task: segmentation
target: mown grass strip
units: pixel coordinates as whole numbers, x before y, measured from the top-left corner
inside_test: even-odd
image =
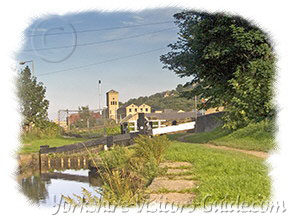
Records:
[[[200,144],[194,144],[178,142],[174,141],[167,151],[165,157],[168,160],[190,162],[193,166],[192,172],[196,175],[197,185],[193,191],[195,191],[196,197],[193,203],[198,204],[202,202],[209,195],[209,201],[217,201],[219,202],[224,199],[228,202],[235,202],[240,195],[240,201],[244,201],[248,203],[265,201],[269,200],[271,184],[268,175],[268,168],[262,159],[232,151],[210,149]]]

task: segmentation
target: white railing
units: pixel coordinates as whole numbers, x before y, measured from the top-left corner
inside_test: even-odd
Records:
[[[152,129],[152,133],[153,135],[157,135],[161,134],[170,133],[174,132],[187,130],[194,129],[195,127],[195,122],[189,122],[187,123],[176,125],[164,127]]]

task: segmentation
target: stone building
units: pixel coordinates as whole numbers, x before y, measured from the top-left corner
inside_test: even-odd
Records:
[[[151,113],[151,109],[152,110],[150,106],[146,104],[142,104],[138,106],[139,105],[131,104],[130,105],[124,106],[118,109],[118,117],[120,121],[129,116],[130,117],[136,115],[134,114],[143,113]]]
[[[119,107],[119,92],[118,92],[114,90],[111,90],[106,93],[107,110],[108,113],[107,116],[110,119],[116,120],[117,118],[117,111]]]

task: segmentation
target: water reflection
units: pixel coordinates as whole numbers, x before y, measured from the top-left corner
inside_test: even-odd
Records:
[[[50,180],[45,183],[46,182],[41,181],[41,178],[38,176],[32,176],[30,177],[21,179],[21,190],[24,194],[26,196],[34,203],[40,204],[39,203],[39,201],[44,200],[47,198],[48,194],[47,187],[51,182]]]
[[[28,168],[27,166],[23,169],[24,167],[20,165],[19,175],[17,176],[21,191],[29,200],[35,204],[42,206],[47,206],[52,207],[57,205],[60,201],[62,195],[69,196],[72,198],[75,198],[74,194],[81,196],[82,188],[84,188],[91,192],[95,195],[99,197],[95,190],[101,186],[101,181],[100,177],[96,174],[89,172],[88,167],[87,159],[76,157],[78,158],[66,158],[52,159],[46,158],[45,161],[43,159],[41,173],[39,173],[39,170],[35,170],[36,165],[30,165]]]

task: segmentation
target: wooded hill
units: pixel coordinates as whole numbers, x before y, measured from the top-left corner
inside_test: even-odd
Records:
[[[138,98],[133,98],[124,103],[120,103],[120,106],[126,106],[132,104],[132,103],[137,105],[146,104],[152,107],[152,109],[158,110],[169,109],[177,110],[190,111],[195,108],[194,107],[194,100],[190,99],[191,100],[185,99],[187,98],[180,97],[180,93],[186,90],[191,89],[191,87],[183,87],[183,85],[179,84],[176,89],[162,92],[154,94],[150,96],[142,96]]]

